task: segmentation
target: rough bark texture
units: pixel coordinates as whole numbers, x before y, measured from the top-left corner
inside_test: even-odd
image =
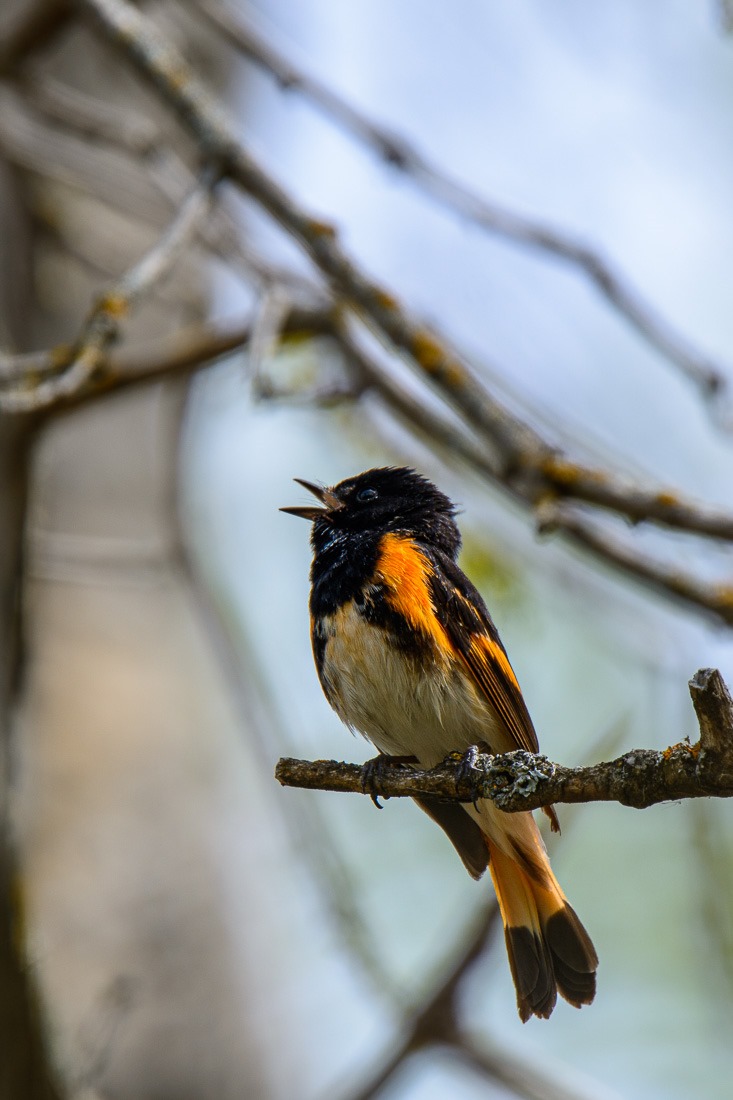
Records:
[[[630,807],[643,808],[665,801],[709,796],[728,797],[733,795],[733,701],[718,670],[698,670],[689,685],[700,728],[700,740],[694,744],[684,742],[661,751],[644,749],[630,751],[612,761],[574,769],[551,762],[544,756],[518,751],[496,756],[477,752],[448,761],[426,772],[404,765],[365,772],[363,766],[326,761],[313,762],[284,758],[277,765],[276,778],[284,785],[316,789],[359,792],[382,797],[413,797],[427,794],[453,801],[471,802],[478,798],[490,798],[506,812],[518,812],[558,803],[583,803],[597,801],[615,801]]]

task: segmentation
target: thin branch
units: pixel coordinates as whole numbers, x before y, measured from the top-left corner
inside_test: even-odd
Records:
[[[250,60],[273,76],[283,90],[296,92],[309,100],[346,131],[373,150],[388,164],[411,178],[418,187],[442,206],[489,232],[550,254],[579,268],[608,302],[626,318],[646,340],[683,372],[706,398],[720,398],[729,385],[728,371],[710,357],[698,351],[657,311],[644,298],[624,274],[618,271],[597,251],[565,231],[525,217],[484,198],[434,164],[404,137],[377,123],[348,103],[330,88],[285,57],[262,32],[254,29],[251,21],[220,0],[194,0],[195,8]]]
[[[613,761],[571,769],[522,750],[496,755],[474,751],[469,758],[457,754],[430,771],[404,766],[383,768],[378,778],[372,776],[365,782],[364,766],[325,761],[311,762],[286,758],[279,760],[275,774],[280,784],[313,789],[353,792],[388,798],[428,796],[469,803],[487,797],[506,812],[521,812],[557,803],[618,802],[629,807],[644,808],[665,801],[701,797],[731,797],[733,793],[733,701],[718,670],[700,669],[689,685],[701,735],[697,744],[682,743],[661,751],[644,749],[630,751]]]
[[[0,76],[14,69],[31,54],[47,45],[50,41],[66,23],[72,13],[72,5],[70,0],[37,0],[12,20],[6,20],[0,28]]]
[[[9,354],[0,350],[0,383],[20,381],[32,384],[39,375],[58,372],[67,364],[71,353],[70,345],[59,345],[51,349],[23,353]]]
[[[67,182],[128,213],[150,213],[150,203],[130,191],[140,189],[137,171],[141,162],[148,168],[147,182],[153,184],[155,197],[162,195],[168,208],[176,209],[195,185],[196,177],[180,155],[167,144],[167,135],[150,119],[85,94],[61,82],[46,78],[27,82],[24,102],[5,96],[0,113],[0,135],[7,155],[25,168]],[[243,238],[240,224],[220,203],[199,230],[200,243],[236,271],[243,272],[260,286],[279,282],[297,295],[313,295],[318,289],[313,280],[263,258]],[[110,155],[117,158],[125,153],[124,178],[120,179],[120,164],[108,162]],[[89,138],[100,148],[89,150]]]
[[[251,379],[254,397],[269,397],[267,385],[264,380],[264,371],[266,363],[271,360],[278,348],[285,323],[290,312],[292,304],[288,290],[280,284],[276,283],[266,289],[260,296],[253,322],[251,336],[248,347],[248,368]]]
[[[629,536],[625,538],[612,532],[608,526],[593,522],[580,512],[550,498],[535,508],[536,525],[539,535],[558,534],[567,542],[606,560],[636,580],[670,598],[698,611],[711,615],[726,625],[733,625],[733,586],[708,582],[682,569],[669,566],[645,553]],[[342,350],[352,364],[362,387],[377,392],[387,405],[413,432],[444,449],[451,459],[460,458],[485,480],[496,481],[497,471],[491,454],[483,444],[460,425],[452,422],[414,394],[407,391],[379,361],[375,355],[370,354],[337,314],[334,319],[334,335]],[[521,504],[529,503],[521,492],[500,482],[511,498]]]
[[[733,34],[733,0],[715,0],[715,6],[716,10],[715,14],[722,34],[727,35]]]
[[[550,498],[535,507],[536,529],[540,535],[559,534],[566,542],[605,560],[637,581],[688,607],[712,616],[726,625],[733,625],[733,586],[708,582],[678,567],[673,567],[645,553],[631,537],[616,534],[609,527],[592,521],[577,509]],[[353,364],[362,386],[378,393],[389,408],[414,432],[443,448],[452,459],[459,457],[484,479],[496,482],[497,470],[491,454],[479,440],[400,385],[390,373],[361,344],[337,315],[335,319],[335,336],[344,353]],[[511,498],[521,504],[532,503],[515,487],[498,482]]]
[[[167,274],[189,242],[200,221],[208,211],[217,175],[213,170],[207,169],[167,230],[141,260],[99,298],[79,337],[68,364],[61,372],[26,390],[16,389],[0,394],[0,410],[7,412],[38,412],[71,397],[85,386],[100,365],[106,352],[118,335],[121,323],[133,305]]]
[[[455,351],[422,324],[412,319],[392,295],[362,272],[340,246],[335,228],[309,216],[257,163],[238,140],[232,123],[153,23],[125,0],[77,0],[93,16],[107,35],[162,95],[206,153],[221,160],[223,173],[254,199],[300,243],[331,285],[336,295],[350,305],[384,341],[407,356],[409,361],[484,438],[501,464],[501,479],[511,485],[519,485],[527,502],[537,503],[549,494],[578,498],[635,519],[717,538],[732,538],[731,516],[711,508],[699,508],[676,493],[638,486],[630,497],[627,480],[571,460],[495,398]]]
[[[147,173],[141,172],[140,161],[134,159],[120,142],[106,147],[100,142],[92,143],[68,126],[62,130],[30,107],[14,88],[3,86],[0,90],[0,149],[7,160],[24,170],[92,195],[102,202],[140,220],[144,219],[156,228],[170,218],[171,201],[160,197],[160,189]]]
[[[727,626],[733,626],[733,584],[703,580],[691,573],[674,565],[670,565],[643,553],[631,538],[614,533],[609,524],[600,524],[591,520],[577,509],[550,500],[540,505],[536,511],[538,533],[543,534],[559,533],[581,549],[603,558],[618,570],[678,603],[705,612]]]
[[[161,380],[173,378],[215,365],[219,360],[247,346],[252,332],[251,321],[230,324],[197,324],[181,330],[173,340],[144,349],[114,353],[102,359],[97,372],[84,387],[55,406],[55,411],[67,411],[112,393]],[[315,308],[294,308],[283,326],[283,337],[319,336],[328,333],[332,330],[331,311]]]
[[[481,476],[493,483],[498,475],[490,453],[478,439],[400,385],[375,356],[369,354],[334,310],[316,306],[292,308],[282,327],[282,338],[332,335],[348,359],[355,377],[346,387],[308,394],[308,402],[332,403],[339,399],[356,399],[367,389],[379,394],[390,411],[398,416],[413,431],[445,449],[454,460],[458,456]],[[142,349],[122,351],[105,356],[85,386],[55,405],[56,410],[64,411],[115,392],[209,367],[224,357],[248,346],[253,331],[250,321],[228,324],[197,324],[181,330],[174,339]],[[557,533],[581,549],[589,550],[653,589],[703,613],[712,615],[727,625],[733,625],[733,589],[723,585],[706,582],[685,571],[671,567],[643,553],[630,537],[623,538],[567,508],[562,508],[550,500],[537,509],[537,525],[539,533]],[[0,356],[0,378],[23,377],[57,372],[68,360],[70,352],[67,345],[45,351],[15,356]],[[524,504],[520,494],[508,489],[510,496]],[[282,392],[267,395],[283,398]]]
[[[87,139],[121,146],[136,156],[145,157],[158,150],[163,139],[158,126],[138,110],[133,111],[105,101],[98,96],[87,95],[63,81],[58,80],[45,73],[41,78],[35,74],[24,78],[22,85],[26,102],[49,119],[67,128],[71,128]]]
[[[309,402],[332,404],[339,399],[355,400],[367,389],[379,394],[390,411],[398,416],[412,431],[445,449],[453,459],[459,457],[490,483],[497,481],[497,468],[489,450],[471,434],[399,384],[374,355],[369,354],[335,310],[316,306],[292,308],[282,326],[282,338],[332,335],[350,363],[354,378],[347,386],[306,395]],[[557,534],[583,550],[590,550],[643,584],[698,611],[714,616],[727,625],[733,625],[733,588],[703,580],[679,568],[669,566],[643,553],[630,537],[623,537],[550,499],[536,509],[538,532]],[[247,346],[253,333],[250,321],[229,324],[196,324],[180,331],[175,339],[140,350],[119,352],[103,357],[95,374],[79,390],[56,403],[55,410],[64,411],[121,390],[202,369]],[[47,351],[0,357],[0,379],[31,378],[59,371],[68,360],[71,349],[64,344]],[[522,495],[500,482],[513,499],[526,504]],[[267,397],[292,397],[288,394],[267,392]]]
[[[406,1017],[399,1042],[374,1069],[372,1076],[361,1082],[357,1091],[348,1093],[348,1100],[371,1100],[381,1092],[410,1055],[434,1044],[458,1044],[460,1040],[458,999],[461,985],[473,965],[490,946],[500,925],[498,904],[492,898],[481,909],[473,929],[458,955],[449,965],[433,990],[413,1013]],[[326,1090],[326,1095],[333,1096],[337,1091],[335,1086]]]
[[[514,1056],[503,1045],[480,1043],[463,1033],[453,1047],[457,1054],[482,1077],[494,1083],[499,1082],[516,1096],[528,1100],[591,1100],[599,1094],[592,1086],[581,1088],[556,1070],[543,1065],[540,1073],[527,1059]],[[604,1086],[603,1097],[608,1097],[608,1091]]]

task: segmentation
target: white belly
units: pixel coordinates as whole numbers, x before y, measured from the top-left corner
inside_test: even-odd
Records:
[[[352,603],[339,610],[325,626],[327,636],[321,673],[330,702],[345,723],[368,738],[381,751],[390,755],[413,755],[425,766],[430,767],[440,762],[450,752],[484,740],[494,752],[506,751],[511,745],[491,709],[456,662],[436,655],[430,663],[415,660],[387,642],[379,630],[366,624]]]

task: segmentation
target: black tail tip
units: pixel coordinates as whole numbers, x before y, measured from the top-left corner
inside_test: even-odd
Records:
[[[557,989],[550,956],[544,938],[526,926],[507,926],[504,931],[511,972],[517,995],[517,1005],[520,1018],[524,1023],[533,1016],[548,1019],[556,1005]]]
[[[578,1008],[593,1003],[596,991],[596,973],[598,959],[590,938],[571,906],[566,905],[546,920],[541,934],[525,926],[510,926],[504,929],[511,970],[516,990],[519,1016],[524,1023],[533,1016],[548,1020],[555,1006],[558,993],[572,1006]]]

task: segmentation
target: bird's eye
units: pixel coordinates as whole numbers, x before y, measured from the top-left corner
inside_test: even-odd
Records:
[[[378,497],[378,492],[373,488],[369,487],[365,487],[356,494],[356,501],[359,503],[365,503],[374,500]]]

